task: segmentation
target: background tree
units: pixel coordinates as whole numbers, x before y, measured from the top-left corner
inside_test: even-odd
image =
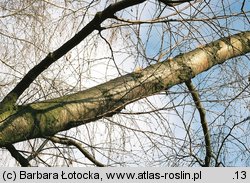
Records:
[[[135,0],[108,1],[104,0],[82,1],[75,0],[35,1],[23,1],[1,0],[0,5],[0,38],[1,42],[0,73],[0,91],[1,95],[0,114],[0,126],[1,164],[7,166],[17,164],[24,166],[132,166],[249,166],[249,119],[249,63],[250,39],[249,26],[250,2],[243,0],[225,1],[203,0],[191,1]]]

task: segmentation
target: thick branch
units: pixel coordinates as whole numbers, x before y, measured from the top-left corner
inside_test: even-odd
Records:
[[[0,104],[0,114],[8,110],[13,110],[15,104],[17,100],[20,96],[38,76],[52,64],[64,55],[69,51],[76,46],[89,35],[95,30],[99,30],[103,21],[109,18],[115,17],[114,16],[114,14],[119,11],[128,7],[144,2],[146,0],[122,0],[109,6],[104,10],[101,12],[96,13],[95,17],[81,30],[73,37],[64,44],[59,48],[53,52],[49,53],[40,63],[32,68],[16,86],[14,89],[7,94]]]
[[[13,157],[19,162],[22,167],[28,167],[30,166],[29,161],[20,154],[12,144],[8,145],[7,144],[6,149],[11,153],[12,157]]]
[[[11,115],[0,115],[0,147],[17,142],[33,138],[51,136],[59,132],[90,122],[95,121],[101,118],[120,111],[126,105],[140,99],[162,91],[165,89],[189,80],[198,74],[209,69],[214,66],[222,63],[231,58],[245,54],[250,52],[250,30],[233,36],[221,39],[184,54],[181,54],[172,59],[152,65],[144,69],[115,79],[95,87],[73,94],[54,99],[22,106],[17,112]]]
[[[185,82],[185,83],[189,90],[195,103],[197,109],[198,109],[200,117],[201,124],[203,131],[205,141],[206,151],[205,162],[204,166],[207,167],[211,166],[210,165],[210,161],[212,156],[212,149],[211,145],[210,134],[207,121],[206,118],[206,113],[204,108],[200,100],[200,98],[198,92],[193,85],[191,80],[189,80]]]
[[[168,6],[169,6],[173,7],[179,5],[183,3],[194,1],[195,0],[158,0]]]

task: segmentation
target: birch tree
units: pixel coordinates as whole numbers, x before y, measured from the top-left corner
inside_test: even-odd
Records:
[[[245,166],[249,166],[249,68],[250,36],[249,25],[250,1],[188,1],[143,0],[95,1],[60,0],[50,1],[40,0],[38,1],[1,1],[1,27],[0,88],[1,95],[0,112],[0,145],[2,149],[1,164],[6,166],[14,164],[24,166],[136,166]]]

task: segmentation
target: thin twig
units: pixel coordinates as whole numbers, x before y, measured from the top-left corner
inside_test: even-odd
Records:
[[[80,150],[84,155],[87,158],[93,163],[97,166],[100,167],[105,167],[105,165],[96,160],[88,151],[81,146],[81,144],[71,139],[65,138],[54,137],[56,136],[52,137],[49,137],[48,139],[55,143],[58,143],[70,146],[74,146]]]
[[[30,161],[38,156],[38,155],[42,150],[49,140],[47,139],[44,141],[43,142],[38,149],[27,158],[28,161]]]

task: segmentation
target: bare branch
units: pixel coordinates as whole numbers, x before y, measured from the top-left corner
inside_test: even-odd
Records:
[[[180,4],[193,1],[194,0],[158,0],[168,6],[171,6],[172,7],[180,5]]]
[[[220,146],[217,154],[216,155],[216,159],[215,157],[216,163],[217,165],[215,166],[219,166],[219,157],[221,154],[222,149],[226,142],[230,135],[231,137],[232,133],[232,132],[236,126],[237,127],[239,125],[248,121],[250,121],[250,116],[248,116],[248,117],[237,123],[236,123],[230,128],[228,133],[224,138]]]
[[[12,157],[13,157],[19,162],[22,167],[28,167],[30,166],[29,161],[20,154],[12,144],[8,145],[7,144],[6,149],[11,153]]]
[[[105,167],[105,165],[96,160],[87,150],[82,147],[80,143],[78,143],[75,141],[71,139],[64,138],[54,137],[49,137],[48,139],[55,143],[58,143],[63,144],[69,146],[74,146],[80,150],[86,158],[87,158],[93,163],[97,166],[100,167]]]
[[[49,140],[47,139],[43,141],[43,142],[36,151],[31,154],[27,159],[28,162],[37,157],[38,155],[42,150]]]
[[[231,58],[242,55],[250,51],[250,32],[246,31],[227,38],[223,38],[187,53],[179,55],[172,59],[152,65],[138,72],[134,72],[89,89],[73,94],[54,99],[22,106],[15,114],[6,114],[0,115],[0,146],[4,146],[16,142],[39,137],[50,136],[62,131],[97,120],[103,117],[112,115],[121,110],[125,105],[159,92],[171,87],[189,80],[198,74],[218,64],[221,64]]]
[[[209,167],[210,166],[210,162],[212,155],[212,149],[211,145],[210,134],[207,121],[206,118],[206,113],[204,108],[201,102],[198,92],[193,84],[191,80],[187,81],[185,83],[190,92],[195,103],[195,105],[199,112],[201,125],[202,127],[205,141],[206,151],[205,163],[204,165],[205,167]]]
[[[0,114],[8,110],[13,110],[14,107],[17,100],[20,96],[38,76],[52,64],[81,42],[83,40],[90,34],[95,30],[100,30],[101,26],[101,23],[105,20],[109,18],[113,18],[115,13],[121,10],[134,5],[139,4],[145,1],[146,0],[136,0],[138,1],[130,0],[125,0],[112,4],[106,8],[106,9],[101,12],[96,13],[95,17],[80,31],[72,38],[69,40],[59,48],[53,52],[49,53],[41,62],[30,70],[16,86],[12,91],[7,94],[0,104]]]

